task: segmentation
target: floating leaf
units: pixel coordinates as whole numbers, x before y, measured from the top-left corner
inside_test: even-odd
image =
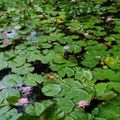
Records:
[[[7,68],[8,64],[8,62],[2,59],[0,59],[0,70]]]
[[[120,107],[115,105],[109,104],[105,104],[101,106],[97,109],[93,111],[95,112],[92,112],[97,116],[102,117],[100,118],[111,119],[115,119],[115,120],[119,118],[120,118]],[[97,111],[98,111],[98,112],[97,113]]]
[[[44,95],[49,96],[55,96],[62,90],[60,85],[58,84],[47,84],[49,85],[45,85],[42,89],[42,93],[43,91]]]
[[[66,113],[70,113],[74,107],[75,106],[73,102],[70,100],[63,98],[58,98],[57,101],[57,103],[60,109]]]
[[[12,74],[5,76],[3,79],[3,83],[8,87],[13,87],[18,85],[22,85],[23,83],[23,78],[20,76],[16,74]]]
[[[36,86],[38,82],[40,85],[43,81],[43,77],[41,75],[33,74],[28,74],[24,76],[24,83],[29,86]]]
[[[47,109],[52,105],[53,105],[53,102],[52,102],[48,100],[49,101],[45,101],[41,103],[36,102],[32,105],[33,104],[29,104],[25,109],[25,112],[31,116],[39,116]]]

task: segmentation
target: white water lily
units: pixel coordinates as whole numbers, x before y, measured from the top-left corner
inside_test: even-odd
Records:
[[[10,33],[8,33],[6,34],[7,38],[13,38],[17,37],[17,33],[16,30],[14,30]]]
[[[69,48],[69,46],[64,46],[63,48],[64,50],[68,50]]]
[[[22,27],[20,26],[15,26],[14,29],[16,30],[18,30]]]
[[[37,34],[36,31],[32,31],[30,34],[31,36],[35,36]]]

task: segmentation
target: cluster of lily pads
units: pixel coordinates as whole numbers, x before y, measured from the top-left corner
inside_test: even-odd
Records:
[[[1,0],[0,3],[0,73],[0,84],[2,84],[0,91],[0,119],[3,120],[120,120],[120,44],[120,16],[119,14],[120,0],[61,0],[21,0],[23,1],[15,0]]]

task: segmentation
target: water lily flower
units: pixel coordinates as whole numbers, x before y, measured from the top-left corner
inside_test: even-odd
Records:
[[[36,31],[32,31],[30,34],[31,36],[35,36],[37,34]]]
[[[26,94],[24,95],[30,94],[30,93],[32,90],[32,88],[28,86],[29,87],[21,87],[22,93]]]
[[[8,39],[4,39],[2,42],[4,46],[5,44],[5,46],[9,44],[9,40]]]
[[[12,32],[11,33],[7,33],[6,36],[9,38],[13,38],[17,37],[17,35],[16,30],[12,30]]]
[[[85,37],[89,35],[89,33],[87,32],[85,33],[84,34]]]
[[[21,98],[18,100],[18,103],[20,106],[24,106],[28,104],[29,102],[28,98]]]
[[[112,21],[112,19],[113,18],[109,17],[105,20],[107,23]]]
[[[82,100],[78,102],[78,107],[83,108],[84,109],[87,105],[88,107],[88,102],[84,100]]]
[[[18,30],[22,27],[20,26],[14,26],[16,27],[13,29]]]
[[[69,48],[69,46],[64,46],[63,48],[64,50],[68,50]]]
[[[76,2],[78,0],[71,0],[71,2]]]

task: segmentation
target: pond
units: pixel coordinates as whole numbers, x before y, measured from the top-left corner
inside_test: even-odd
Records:
[[[120,46],[120,0],[47,0],[1,0],[0,3],[0,119],[3,120],[113,120],[120,120]]]

